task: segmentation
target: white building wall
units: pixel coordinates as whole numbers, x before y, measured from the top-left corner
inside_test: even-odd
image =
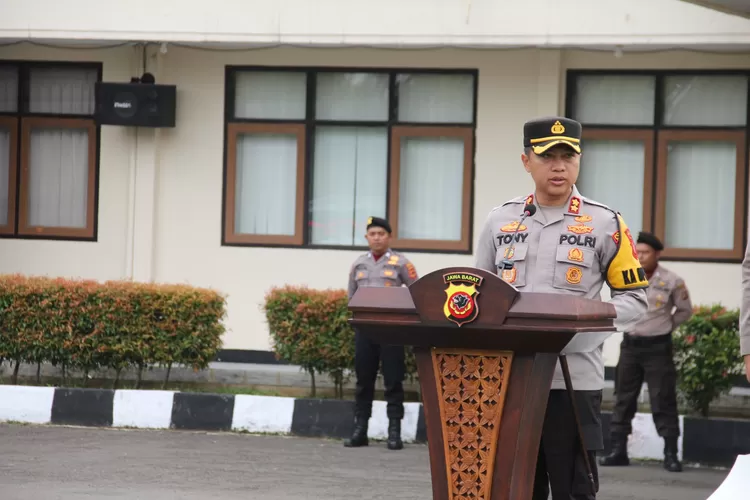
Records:
[[[132,144],[132,131],[119,128],[102,128],[99,168],[98,242],[83,242],[25,239],[0,239],[0,273],[22,273],[30,275],[45,275],[75,277],[100,280],[123,279],[126,275],[126,260],[127,248],[129,168],[131,164]],[[134,51],[130,47],[102,50],[64,50],[24,45],[12,45],[4,47],[0,46],[0,60],[30,60],[103,62],[103,80],[128,81],[131,75]]]
[[[402,47],[419,45],[438,46],[459,44],[467,46],[582,46],[591,44],[660,46],[673,45],[750,43],[750,21],[678,0],[576,0],[572,3],[547,0],[504,1],[496,0],[348,0],[131,0],[127,2],[103,2],[99,0],[66,0],[64,9],[58,9],[58,0],[3,0],[3,14],[0,18],[0,37],[25,39],[126,40],[203,43],[210,42],[316,45],[397,44]]]
[[[360,252],[352,251],[221,247],[221,218],[224,91],[224,66],[228,64],[308,66],[435,67],[478,68],[480,73],[475,186],[474,231],[478,230],[490,208],[513,196],[532,189],[528,177],[520,165],[519,157],[522,150],[522,122],[531,115],[556,112],[558,53],[544,54],[534,51],[485,52],[451,51],[413,51],[338,49],[282,49],[229,53],[171,48],[165,58],[162,82],[178,84],[178,126],[174,130],[162,131],[161,141],[155,269],[155,280],[171,282],[184,280],[193,284],[215,287],[229,294],[229,315],[226,348],[268,349],[269,345],[261,306],[264,293],[271,287],[287,283],[320,288],[346,288],[350,265]],[[472,256],[408,253],[421,275],[442,267],[473,264]],[[540,73],[545,76],[541,95],[536,91]]]
[[[708,54],[669,53],[634,55],[616,58],[610,53],[547,50],[468,51],[464,50],[407,51],[367,49],[309,49],[287,48],[229,52],[170,47],[167,54],[150,58],[149,70],[156,73],[158,82],[178,85],[177,128],[157,131],[140,130],[136,152],[133,129],[102,126],[101,140],[98,243],[0,239],[0,272],[108,279],[128,278],[185,283],[214,288],[228,294],[229,308],[225,349],[270,349],[261,304],[268,288],[288,283],[320,288],[345,287],[349,268],[358,251],[221,247],[221,231],[225,65],[345,66],[478,68],[479,72],[479,95],[473,223],[475,236],[489,209],[509,198],[532,191],[532,185],[519,160],[523,122],[532,116],[564,112],[564,70],[578,68],[750,68],[750,54],[727,56]],[[22,45],[0,48],[0,59],[23,59],[103,61],[105,81],[125,81],[141,72],[138,52],[128,47],[104,50],[59,50]],[[671,263],[666,264],[685,277],[697,304],[721,301],[730,307],[739,304],[739,264]],[[421,275],[445,266],[472,265],[472,256],[409,253]],[[608,341],[605,350],[608,366],[617,362],[617,337]]]
[[[676,51],[653,53],[627,54],[621,57],[615,57],[613,52],[599,52],[566,50],[562,53],[562,73],[570,69],[610,69],[614,70],[631,69],[688,69],[750,69],[750,52],[742,54],[723,54]],[[664,261],[663,265],[682,276],[691,294],[691,299],[694,304],[706,304],[721,303],[728,307],[739,307],[741,296],[741,273],[740,264]],[[614,366],[617,362],[621,334],[616,334],[607,341],[604,348],[605,365]],[[711,228],[697,228],[693,230],[705,232],[707,239],[711,234]],[[564,109],[564,91],[565,81],[562,85],[561,105]],[[721,217],[717,214],[716,223],[721,224]]]

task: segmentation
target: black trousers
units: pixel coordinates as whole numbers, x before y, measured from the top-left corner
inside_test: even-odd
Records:
[[[637,410],[637,402],[643,382],[647,383],[653,419],[658,433],[662,437],[676,437],[680,435],[676,394],[676,371],[673,358],[673,348],[671,334],[654,337],[634,337],[625,335],[621,344],[615,384],[616,398],[610,427],[612,434],[629,435],[632,431],[632,420]]]
[[[387,406],[387,415],[389,419],[402,419],[404,414],[404,395],[403,382],[405,374],[405,353],[404,346],[381,345],[371,341],[359,332],[355,332],[355,370],[356,374],[355,417],[369,419],[371,415],[375,383],[379,366],[382,360],[382,368]]]
[[[603,440],[601,426],[601,391],[575,391],[576,402],[589,461],[594,478],[594,488],[590,483],[568,393],[563,390],[551,390],[545,415],[542,437],[539,449],[534,485],[533,500],[547,500],[551,491],[552,500],[595,500],[599,487],[598,471],[595,459],[596,451],[603,449]]]

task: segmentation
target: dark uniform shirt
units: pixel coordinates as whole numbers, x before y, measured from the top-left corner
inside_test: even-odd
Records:
[[[418,279],[415,267],[402,253],[389,250],[376,261],[371,252],[366,253],[355,260],[350,271],[348,287],[348,294],[349,300],[359,287],[391,287],[404,285],[409,286]]]

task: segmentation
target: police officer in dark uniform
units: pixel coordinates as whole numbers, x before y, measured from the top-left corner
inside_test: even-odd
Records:
[[[632,430],[632,420],[637,409],[637,401],[644,379],[648,385],[652,415],[658,433],[665,441],[663,466],[669,472],[680,472],[682,467],[678,459],[678,438],[680,434],[676,396],[676,384],[677,376],[672,351],[672,332],[692,316],[692,305],[685,282],[676,274],[658,263],[664,245],[655,235],[642,231],[638,237],[637,249],[640,261],[650,283],[647,293],[649,305],[648,311],[638,323],[624,333],[621,345],[615,385],[616,397],[611,424],[612,453],[599,461],[602,466],[629,466],[629,458],[627,454],[627,438]]]
[[[375,383],[379,365],[381,360],[389,422],[387,448],[393,450],[403,449],[401,437],[401,421],[404,415],[404,396],[403,383],[405,372],[405,355],[404,346],[382,345],[373,342],[358,332],[355,332],[355,360],[356,384],[355,423],[352,437],[344,442],[345,447],[368,446],[368,424],[371,414]],[[390,249],[391,228],[387,220],[376,217],[368,218],[366,238],[370,247],[370,251],[356,259],[350,270],[348,289],[348,295],[350,300],[359,287],[376,287],[409,286],[418,279],[414,265],[402,254]]]
[[[645,288],[648,284],[637,258],[635,245],[625,222],[617,212],[580,194],[575,186],[580,166],[582,128],[580,123],[564,117],[548,117],[529,121],[524,126],[524,152],[520,160],[536,185],[533,193],[507,201],[490,212],[477,240],[476,267],[498,274],[505,281],[523,292],[568,294],[598,301],[604,283],[609,286],[617,317],[614,322],[617,329],[627,328],[645,313],[647,304]],[[604,375],[602,351],[600,347],[590,352],[566,355],[581,426],[580,437],[560,363],[556,367],[547,404],[535,476],[533,500],[547,500],[551,491],[553,500],[594,500],[599,486],[594,452],[603,448],[601,425],[601,404]],[[526,204],[533,204],[538,210],[523,222],[519,220]],[[512,259],[514,266],[508,270],[504,265],[504,259]],[[589,481],[588,468],[594,480]]]

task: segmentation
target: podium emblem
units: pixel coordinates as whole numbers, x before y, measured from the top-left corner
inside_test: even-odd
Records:
[[[478,289],[483,281],[483,277],[470,273],[452,273],[443,275],[444,281],[447,286],[445,290],[447,297],[443,309],[446,318],[460,327],[464,324],[474,321],[478,315],[479,311],[477,297],[480,293]]]

